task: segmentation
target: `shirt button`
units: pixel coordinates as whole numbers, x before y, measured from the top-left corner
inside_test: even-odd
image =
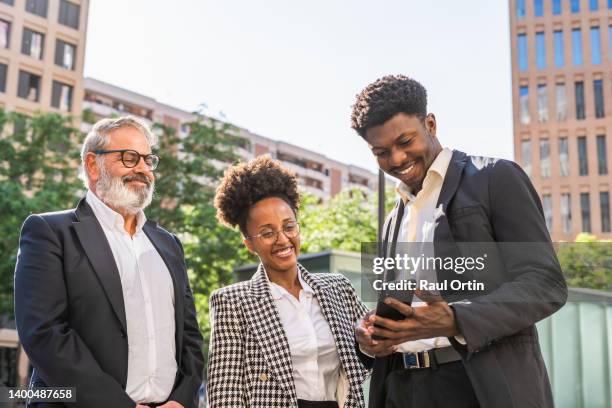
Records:
[[[265,381],[264,382],[268,380],[268,375],[265,373],[261,373],[259,377],[261,381]]]

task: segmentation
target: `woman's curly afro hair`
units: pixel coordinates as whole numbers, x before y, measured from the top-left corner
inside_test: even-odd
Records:
[[[282,167],[280,163],[266,155],[257,157],[248,162],[235,165],[227,169],[221,182],[217,188],[214,203],[217,213],[217,218],[224,224],[232,228],[238,225],[243,235],[247,237],[246,224],[250,207],[262,199],[270,197],[277,197],[282,199],[297,213],[300,199],[297,187],[297,179],[294,173]]]

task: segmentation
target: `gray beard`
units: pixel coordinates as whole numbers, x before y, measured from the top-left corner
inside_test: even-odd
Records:
[[[112,207],[126,212],[129,214],[136,214],[143,210],[151,203],[154,191],[154,180],[147,186],[139,187],[135,189],[127,186],[122,177],[112,177],[106,170],[104,166],[100,166],[100,178],[96,183],[96,192],[99,198],[106,204]]]

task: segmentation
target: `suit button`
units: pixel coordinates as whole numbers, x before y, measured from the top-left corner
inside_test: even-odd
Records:
[[[259,377],[261,381],[267,381],[268,379],[268,375],[265,373],[261,373]]]
[[[123,339],[124,338],[126,337],[125,333],[122,331],[121,330],[120,335]]]

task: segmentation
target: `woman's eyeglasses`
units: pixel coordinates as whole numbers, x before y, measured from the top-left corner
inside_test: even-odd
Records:
[[[258,234],[252,236],[248,236],[245,238],[250,239],[259,238],[263,243],[268,244],[274,244],[278,239],[278,234],[281,232],[289,239],[297,237],[299,234],[299,224],[296,222],[290,222],[282,226],[282,230],[273,231],[275,230],[266,230]]]

